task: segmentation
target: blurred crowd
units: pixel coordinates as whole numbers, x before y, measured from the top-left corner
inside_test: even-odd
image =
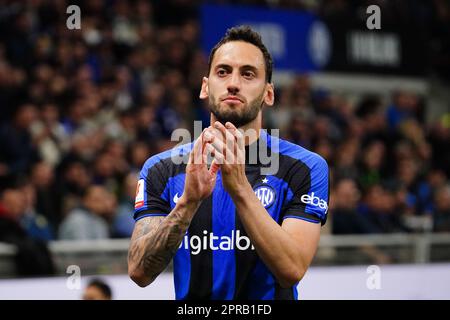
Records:
[[[427,101],[414,93],[398,90],[387,101],[377,96],[363,96],[355,102],[341,94],[311,88],[309,76],[298,76],[292,85],[279,90],[277,107],[265,111],[267,127],[280,128],[281,136],[322,155],[329,163],[331,172],[330,221],[333,234],[342,234],[450,231],[450,148],[450,137],[449,114],[445,114],[436,121],[428,123],[423,119]]]
[[[82,9],[82,30],[69,30],[66,26],[68,2],[38,0],[18,2],[0,0],[0,237],[0,242],[11,242],[31,238],[37,241],[129,237],[134,224],[132,217],[137,176],[145,160],[152,155],[174,146],[178,142],[169,140],[175,128],[192,129],[194,119],[209,123],[209,113],[206,105],[198,97],[201,79],[207,72],[207,53],[202,52],[199,43],[200,32],[195,1],[182,0],[164,1],[118,1],[96,0],[80,2]],[[321,154],[330,164],[332,182],[329,223],[334,234],[440,231],[450,231],[450,119],[448,114],[431,123],[426,121],[426,98],[412,92],[396,91],[389,100],[376,96],[363,96],[355,101],[341,94],[312,87],[309,75],[298,75],[290,85],[276,88],[277,106],[264,111],[265,128],[280,128],[281,137]],[[290,7],[295,3],[318,10],[312,1],[278,1],[281,7]],[[323,1],[328,9],[354,1]]]

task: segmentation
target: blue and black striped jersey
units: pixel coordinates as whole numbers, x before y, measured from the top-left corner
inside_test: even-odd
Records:
[[[297,285],[287,289],[280,287],[273,275],[258,256],[240,220],[230,195],[225,191],[221,181],[221,173],[219,170],[215,187],[211,196],[204,200],[194,217],[173,260],[176,299],[297,299]],[[261,168],[268,165],[258,160],[254,162],[246,160],[246,175],[260,201],[272,218],[280,225],[287,218],[301,219],[314,223],[324,224],[327,218],[329,191],[329,178],[328,165],[322,157],[297,145],[270,135],[265,130],[261,130],[258,148],[266,148],[266,154],[278,156],[279,165],[276,173],[265,175],[261,173]],[[136,221],[144,217],[153,216],[165,216],[174,208],[177,200],[183,194],[187,158],[193,146],[193,142],[156,155],[148,159],[141,170],[137,193],[134,217]],[[185,161],[179,161],[179,157],[186,157]],[[250,147],[246,146],[247,155]]]

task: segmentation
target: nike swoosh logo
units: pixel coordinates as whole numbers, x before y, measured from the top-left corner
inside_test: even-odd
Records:
[[[178,194],[177,192],[173,198],[173,202],[176,204],[179,198],[178,195]]]

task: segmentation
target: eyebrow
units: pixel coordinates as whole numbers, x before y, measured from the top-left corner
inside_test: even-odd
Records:
[[[255,66],[251,65],[244,65],[238,68],[241,70],[250,70],[255,72],[256,74],[258,71],[258,70]],[[229,70],[233,68],[231,65],[226,64],[222,63],[223,64],[217,64],[219,65],[215,66],[215,70],[217,70],[219,68],[223,68]]]

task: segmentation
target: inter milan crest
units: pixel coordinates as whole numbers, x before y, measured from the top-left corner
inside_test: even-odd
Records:
[[[264,185],[260,185],[255,188],[254,191],[264,208],[268,208],[269,207],[274,203],[276,196],[275,190],[269,185],[265,184]]]

